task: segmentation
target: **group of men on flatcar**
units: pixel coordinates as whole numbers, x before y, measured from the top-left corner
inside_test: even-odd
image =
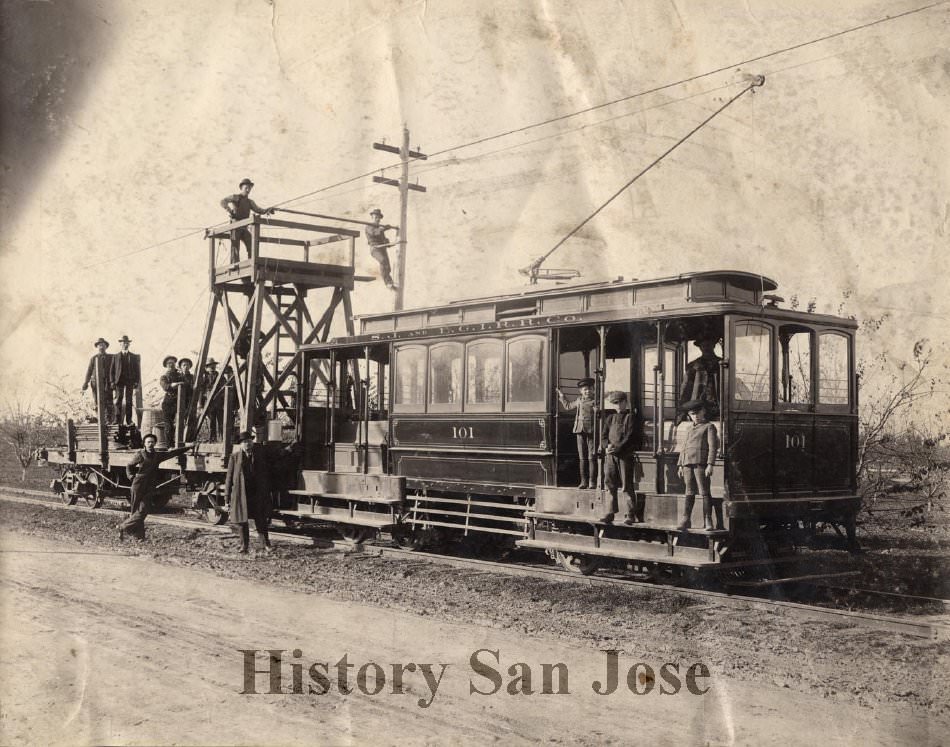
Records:
[[[98,352],[90,359],[81,392],[92,391],[95,408],[99,407],[100,379],[104,388],[102,392],[106,423],[119,425],[117,436],[118,442],[138,447],[137,428],[133,414],[133,398],[136,391],[141,390],[141,356],[129,350],[132,341],[126,334],[119,339],[121,350],[113,355],[107,352],[110,342],[100,337],[95,343]],[[211,442],[223,435],[222,427],[225,390],[234,386],[233,371],[229,365],[224,368],[220,384],[211,395],[211,389],[218,378],[217,362],[212,358],[207,361],[204,370],[196,377],[192,370],[194,364],[191,358],[168,355],[163,360],[164,371],[158,380],[163,393],[161,404],[166,438],[170,444],[174,442],[179,397],[188,404],[197,385],[200,405],[204,409],[210,394],[212,403],[207,410]],[[232,407],[236,407],[236,398],[231,396]]]
[[[600,453],[595,445],[598,405],[594,396],[595,379],[586,377],[576,381],[580,396],[569,401],[560,389],[555,390],[561,406],[576,413],[573,428],[576,437],[580,474],[579,489],[596,489],[598,481],[598,457],[603,458],[604,484],[611,496],[611,506],[602,519],[603,523],[612,523],[618,513],[623,516],[622,523],[626,525],[643,524],[646,498],[634,489],[634,474],[640,426],[635,409],[631,409],[627,392],[609,391],[604,397],[610,408],[605,412],[600,424]],[[719,416],[720,359],[715,353],[717,338],[706,336],[695,341],[702,355],[688,363],[680,395],[679,413],[675,421],[677,425],[689,420],[679,444],[678,473],[685,483],[684,515],[677,528],[690,530],[697,492],[702,499],[703,527],[706,531],[723,529],[722,500],[711,496],[711,480],[719,448],[719,434],[713,420]]]

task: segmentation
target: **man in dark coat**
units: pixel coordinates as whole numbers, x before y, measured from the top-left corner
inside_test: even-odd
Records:
[[[117,423],[121,426],[128,426],[133,424],[133,391],[140,388],[141,380],[141,369],[140,356],[129,351],[130,340],[126,335],[119,339],[121,350],[112,356],[111,373],[111,381],[114,392],[114,405]]]
[[[221,200],[220,204],[228,213],[231,221],[239,221],[250,217],[250,212],[267,215],[274,213],[274,208],[264,209],[257,205],[249,196],[254,184],[250,179],[246,178],[239,183],[240,192],[227,196]],[[231,264],[239,262],[239,246],[243,241],[249,259],[252,253],[251,234],[247,227],[242,227],[231,231]]]
[[[249,520],[253,519],[260,539],[261,551],[268,553],[272,551],[268,535],[268,524],[272,511],[270,462],[264,445],[254,443],[253,436],[248,432],[239,433],[240,449],[230,455],[225,483],[225,494],[229,501],[230,522],[238,528],[241,540],[240,553],[247,554],[249,546]]]
[[[145,536],[145,519],[150,509],[152,497],[159,480],[159,468],[162,463],[179,456],[193,448],[194,444],[187,444],[176,449],[165,451],[156,451],[157,436],[148,433],[143,440],[143,449],[138,452],[126,468],[128,477],[132,480],[131,491],[131,513],[128,519],[119,525],[120,540],[128,536],[143,540]]]
[[[164,371],[159,379],[159,383],[164,393],[161,405],[163,413],[165,428],[165,437],[167,445],[174,446],[177,440],[176,422],[179,394],[179,390],[183,383],[181,374],[176,367],[177,359],[175,355],[168,355],[163,360]]]
[[[101,337],[93,344],[99,351],[90,359],[81,392],[85,392],[91,385],[95,406],[98,413],[99,401],[99,392],[96,374],[97,361],[104,386],[106,422],[111,422],[114,418],[111,395],[112,384],[111,375],[111,357],[106,351],[110,343]]]
[[[695,359],[687,364],[683,386],[680,393],[680,404],[697,400],[704,402],[709,419],[714,420],[718,418],[719,412],[719,388],[721,359],[715,354],[715,347],[717,339],[710,337],[696,340],[694,344],[701,349],[701,356]],[[686,417],[682,413],[677,421],[681,423]]]
[[[618,409],[614,412],[608,413],[604,419],[602,427],[603,442],[605,446],[605,482],[611,496],[611,508],[603,520],[610,523],[618,510],[624,514],[623,523],[627,525],[644,522],[645,498],[638,496],[636,492],[634,469],[635,465],[635,452],[639,439],[639,430],[636,413],[629,409],[626,392],[614,391],[607,394],[607,401]]]

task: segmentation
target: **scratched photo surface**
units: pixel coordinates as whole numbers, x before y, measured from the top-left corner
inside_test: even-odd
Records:
[[[0,177],[0,398],[44,405],[55,391],[79,391],[95,339],[129,336],[141,357],[146,406],[154,406],[163,356],[196,354],[209,301],[207,228],[228,221],[220,202],[248,176],[256,203],[364,221],[378,207],[392,225],[400,219],[398,191],[372,177],[399,178],[398,157],[373,147],[374,141],[398,146],[407,126],[411,147],[429,155],[410,166],[410,180],[427,189],[409,193],[404,288],[405,308],[527,288],[522,270],[573,232],[544,265],[580,271],[582,281],[663,277],[728,268],[775,278],[787,305],[881,322],[859,345],[910,361],[915,340],[926,339],[940,376],[946,375],[950,302],[945,275],[950,207],[950,5],[869,0],[751,0],[726,4],[628,0],[482,2],[478,0],[195,0],[189,3],[104,0],[6,0],[2,5],[2,173]],[[491,632],[452,644],[437,637],[460,635],[433,621],[418,629],[429,637],[416,648],[404,635],[413,623],[385,616],[355,620],[402,662],[455,661],[443,691],[464,700],[469,653],[481,647],[500,649]],[[234,659],[214,674],[203,717],[186,708],[192,727],[168,738],[177,743],[214,743],[214,703],[221,701],[250,744],[302,740],[287,724],[271,727],[240,711],[241,663]],[[407,705],[392,734],[385,713],[364,714],[377,731],[341,730],[328,742],[436,742],[453,715]],[[603,671],[602,654],[575,657],[585,695],[544,706],[545,717],[569,731],[578,720],[597,725],[599,704],[588,683]],[[356,273],[373,277],[352,294],[355,315],[392,310],[393,298],[363,237],[356,240]],[[358,646],[344,607],[309,599],[300,614],[327,615],[336,641],[331,652],[303,650],[307,665]],[[77,718],[76,741],[140,741],[129,715],[122,731]],[[35,702],[36,740],[69,741],[58,726],[71,711]],[[293,640],[278,634],[282,616],[268,613],[269,638],[239,628],[228,632],[261,650]],[[621,188],[758,77],[765,78],[625,190]],[[945,389],[915,407],[923,422],[942,422],[950,406]],[[511,654],[542,662],[553,650],[506,635]],[[677,704],[684,734],[698,734],[703,717],[685,696]],[[182,580],[167,572],[143,591],[158,605],[163,586]],[[518,715],[518,740],[534,739],[527,706]],[[109,571],[114,582],[133,584],[134,568]],[[128,677],[118,701],[149,711],[134,699]],[[716,719],[723,720],[731,694],[720,689]],[[834,721],[834,710],[816,715],[815,733]],[[430,688],[417,671],[411,685],[422,699]],[[480,717],[467,712],[462,725],[476,735]],[[58,641],[50,654],[70,660],[70,646]],[[153,679],[146,690],[157,699],[168,695]],[[358,719],[344,698],[338,718]],[[49,685],[57,683],[56,667],[47,663]],[[253,593],[234,580],[233,594]]]

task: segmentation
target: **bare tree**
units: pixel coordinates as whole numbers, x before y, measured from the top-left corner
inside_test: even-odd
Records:
[[[37,409],[29,402],[25,403],[18,398],[6,403],[3,415],[0,419],[0,439],[12,448],[14,454],[21,467],[21,482],[26,480],[27,470],[36,461],[39,450],[55,441],[60,432],[56,422],[46,412]]]

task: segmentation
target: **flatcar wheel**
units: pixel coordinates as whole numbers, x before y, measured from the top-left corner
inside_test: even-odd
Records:
[[[68,506],[76,505],[78,497],[75,493],[65,489],[59,494],[62,503]]]
[[[358,544],[366,541],[374,536],[376,531],[371,528],[355,525],[341,525],[338,529],[345,540]]]
[[[564,569],[574,573],[578,573],[584,575],[589,575],[595,572],[601,563],[600,557],[556,551],[556,560]]]
[[[213,525],[222,525],[226,523],[228,518],[228,513],[215,507],[206,507],[201,513],[206,522]]]
[[[412,551],[417,551],[423,549],[426,544],[426,538],[424,533],[414,527],[406,525],[401,525],[393,529],[392,534],[393,539],[401,549]]]

